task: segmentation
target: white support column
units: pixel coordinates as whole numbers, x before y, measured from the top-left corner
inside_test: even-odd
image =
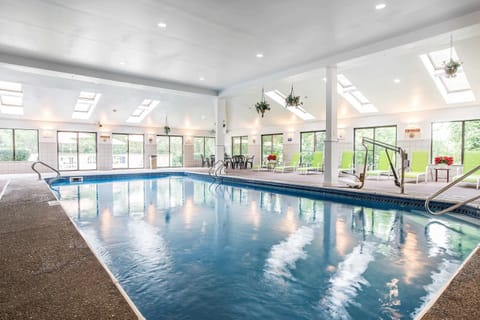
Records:
[[[225,137],[226,115],[226,100],[224,99],[215,98],[214,105],[214,110],[216,125],[215,130],[216,128],[215,160],[223,160],[225,151]]]
[[[337,70],[336,66],[328,66],[326,70],[326,134],[324,160],[324,183],[329,185],[333,184],[337,181],[339,160],[338,151],[337,124]]]

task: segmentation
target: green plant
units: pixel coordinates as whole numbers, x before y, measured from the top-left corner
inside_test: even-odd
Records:
[[[286,107],[293,106],[293,107],[297,107],[304,104],[300,100],[300,96],[295,96],[294,92],[293,85],[292,85],[290,94],[286,97],[285,101],[286,103]]]
[[[448,77],[455,77],[459,67],[461,66],[461,63],[452,59],[451,58],[449,62],[444,64],[444,69],[447,76]]]
[[[262,96],[261,101],[257,102],[255,105],[256,110],[259,115],[260,113],[263,119],[264,115],[265,112],[270,110],[270,105],[265,99],[264,93],[264,89],[262,87]]]

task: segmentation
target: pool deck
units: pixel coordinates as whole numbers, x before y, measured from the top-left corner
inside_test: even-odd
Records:
[[[0,269],[2,273],[0,280],[0,319],[137,319],[139,316],[132,308],[109,274],[91,251],[63,210],[56,202],[49,202],[56,200],[46,184],[37,180],[34,174],[0,175]],[[480,248],[470,258],[429,311],[421,319],[480,319]],[[306,186],[329,187],[342,188],[347,186],[342,179],[332,186],[323,184],[323,173],[304,175],[294,173],[278,173],[237,169],[228,171],[228,176],[251,180],[268,181]],[[446,182],[406,183],[405,194],[401,195],[391,179],[369,179],[362,190],[347,188],[353,192],[362,192],[423,199],[444,186]],[[438,198],[447,201],[460,201],[479,195],[480,191],[467,184],[459,184]],[[164,170],[158,169],[99,172],[70,172],[64,175],[109,174],[180,171],[176,169]],[[207,174],[208,168],[187,168],[188,171]],[[466,218],[471,222],[480,224],[479,220]],[[480,208],[480,202],[476,201],[473,205]]]

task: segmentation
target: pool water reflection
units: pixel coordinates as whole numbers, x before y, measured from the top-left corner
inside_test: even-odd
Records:
[[[205,182],[182,177],[168,177],[159,179],[135,180],[57,186],[62,204],[91,246],[103,260],[147,319],[396,319],[413,317],[441,288],[480,241],[479,228],[455,220],[426,216],[419,212],[374,209],[367,207],[284,195]]]

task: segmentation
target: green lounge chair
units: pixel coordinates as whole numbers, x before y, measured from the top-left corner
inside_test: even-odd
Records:
[[[477,166],[480,165],[480,151],[465,151],[464,156],[463,172],[462,175],[466,173],[473,169]],[[479,189],[480,185],[480,170],[474,173],[463,180],[464,182],[475,183],[476,185],[476,189]],[[453,178],[453,180],[455,180],[460,177],[462,176],[458,175]]]
[[[355,170],[353,165],[354,151],[348,150],[347,151],[343,151],[342,154],[341,163],[339,169],[339,174],[343,173],[341,172],[349,173],[353,174]]]
[[[283,173],[287,171],[292,171],[296,169],[299,166],[300,162],[301,155],[300,152],[295,152],[291,157],[289,165],[285,165],[275,166],[275,167],[273,171],[275,172],[279,172]]]
[[[390,165],[387,156],[386,151],[382,150],[379,155],[378,162],[376,166],[375,170],[367,170],[366,176],[369,177],[369,176],[373,176],[377,178],[378,181],[382,175],[385,175],[390,176],[392,172],[391,171]],[[395,156],[392,151],[388,151],[389,156],[393,163]]]
[[[297,173],[303,174],[307,174],[310,172],[317,172],[323,170],[324,154],[322,151],[315,151],[313,155],[312,163],[308,166],[302,167],[298,167],[297,169]]]
[[[423,174],[424,178],[424,181],[427,182],[427,176],[428,164],[429,160],[428,151],[413,151],[412,154],[412,158],[410,164],[410,171],[405,172],[404,178],[409,179],[416,179],[416,183],[419,183],[419,179]]]

